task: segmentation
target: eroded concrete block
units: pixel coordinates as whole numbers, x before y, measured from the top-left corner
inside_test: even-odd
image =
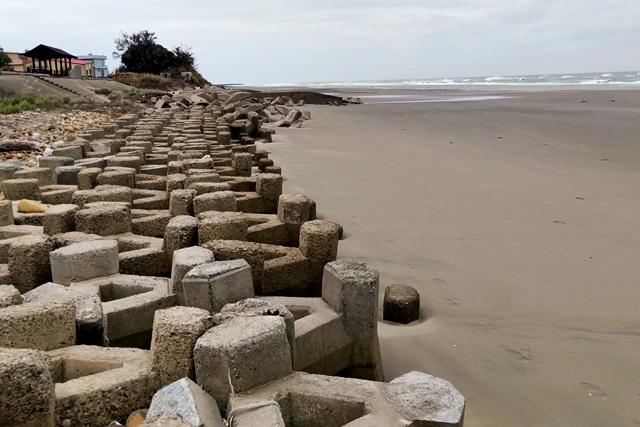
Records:
[[[398,323],[407,324],[420,318],[420,296],[416,289],[410,286],[399,284],[394,284],[387,287],[385,290],[383,305],[383,319]]]
[[[55,398],[54,381],[52,374],[52,364],[50,359],[44,352],[32,350],[0,348],[0,398],[0,426],[12,426],[51,427],[55,426],[54,419]]]
[[[247,241],[248,223],[242,213],[236,212],[217,212],[214,214],[208,215],[200,221],[198,228],[198,240],[200,245],[213,240],[232,240]]]
[[[464,418],[465,399],[450,382],[421,372],[413,371],[391,381],[387,388],[387,393],[400,414],[415,425],[425,425],[439,427],[462,426]]]
[[[18,289],[11,285],[0,285],[0,309],[14,305],[22,304],[23,299]]]
[[[170,285],[170,293],[175,293],[178,298],[179,304],[184,305],[185,303],[182,282],[184,277],[190,270],[199,265],[215,261],[215,259],[212,251],[198,246],[193,246],[186,248],[180,249],[173,252],[172,269]]]
[[[291,373],[291,356],[287,340],[285,322],[278,316],[260,316],[258,317],[235,317],[211,329],[198,339],[194,351],[195,364],[197,383],[215,399],[222,411],[226,411],[227,404],[232,387],[235,393],[242,393]]]
[[[54,248],[53,241],[48,237],[41,235],[25,236],[13,242],[9,248],[9,269],[13,283],[22,294],[42,284],[51,280],[51,270],[49,258],[49,254]]]
[[[73,302],[67,301],[56,302],[52,301],[40,301],[31,303],[16,305],[0,309],[0,347],[21,348],[29,348],[41,350],[50,350],[75,344],[76,332],[75,324],[76,318],[76,310]]]
[[[72,282],[82,281],[98,277],[110,276],[119,272],[119,261],[118,242],[115,240],[97,240],[78,243],[55,250],[50,253],[50,257],[53,282],[64,285],[68,285]]]
[[[285,427],[285,423],[279,405],[276,401],[270,400],[257,405],[250,405],[237,407],[229,414],[228,418],[234,427],[253,427],[263,425],[273,427]]]
[[[216,401],[194,382],[187,378],[183,378],[159,390],[154,396],[151,405],[147,414],[147,420],[153,421],[154,419],[171,416],[178,416],[192,426],[213,427],[222,427],[225,425],[223,421],[218,407]]]
[[[202,212],[209,211],[237,212],[237,205],[235,193],[231,191],[218,191],[211,193],[207,193],[196,196],[193,200],[193,206],[196,215]]]
[[[83,209],[79,211],[75,214],[76,230],[82,232],[89,234],[97,234],[103,236],[131,232],[131,209],[130,204],[118,202],[96,202],[86,204]]]
[[[250,265],[244,260],[231,260],[229,261],[217,261],[199,265],[188,272],[184,277],[182,282],[185,302],[188,306],[203,308],[213,313],[220,311],[225,304],[233,303],[245,298],[254,297],[254,290]]]
[[[191,307],[174,307],[155,311],[151,345],[152,361],[151,365],[152,369],[159,377],[162,384],[167,384],[182,378],[194,378],[193,349],[198,338],[213,326],[213,319],[208,311]]]
[[[44,214],[43,221],[44,233],[52,236],[56,234],[65,233],[75,231],[75,213],[80,209],[77,205],[69,204],[61,204],[55,205],[49,207]]]

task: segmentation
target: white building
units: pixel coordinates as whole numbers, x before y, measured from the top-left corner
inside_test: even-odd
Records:
[[[109,71],[106,62],[107,56],[103,55],[94,55],[90,53],[89,55],[79,56],[78,55],[78,59],[84,60],[88,60],[92,61],[94,66],[95,72],[95,78],[103,78],[109,76]]]

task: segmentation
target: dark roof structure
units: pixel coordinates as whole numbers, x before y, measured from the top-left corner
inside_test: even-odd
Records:
[[[49,46],[41,44],[36,47],[24,53],[23,55],[31,58],[35,58],[44,60],[51,59],[77,59],[77,57],[66,52],[60,49]]]

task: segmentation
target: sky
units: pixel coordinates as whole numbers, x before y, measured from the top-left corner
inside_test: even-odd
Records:
[[[122,32],[133,33],[144,30],[155,32],[157,42],[169,49],[179,46],[191,47],[199,71],[212,83],[267,84],[426,78],[640,70],[640,0],[634,0],[445,0],[340,0],[304,1],[132,0],[91,1],[81,0],[0,0],[0,45],[7,51],[25,51],[42,43],[62,49],[74,55],[103,54],[108,56],[108,65],[112,70],[119,62],[113,59],[114,41]]]

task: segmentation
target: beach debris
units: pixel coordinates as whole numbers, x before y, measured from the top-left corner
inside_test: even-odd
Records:
[[[586,103],[586,100],[584,98],[580,98],[582,99],[578,102],[582,103]]]
[[[609,101],[607,101],[611,103],[615,102],[615,100],[609,96]]]

